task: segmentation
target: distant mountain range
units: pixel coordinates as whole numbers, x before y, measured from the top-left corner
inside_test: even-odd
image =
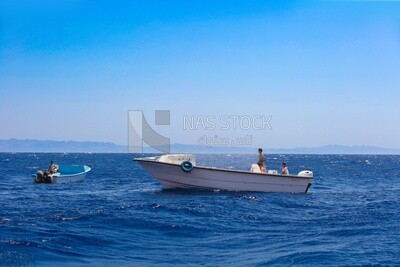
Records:
[[[354,146],[332,145],[325,145],[327,146],[311,147],[300,147],[288,149],[274,149],[264,148],[264,152],[268,154],[400,154],[400,149],[390,149],[371,146]],[[209,147],[197,145],[189,145],[173,144],[171,147],[172,152],[180,152],[209,153],[257,153],[258,148],[252,147],[225,147],[221,146],[213,147]]]
[[[42,140],[35,140],[29,139],[25,140],[13,139],[7,140],[0,140],[0,152],[75,152],[112,153],[122,153],[127,152],[127,147],[119,145],[109,142],[94,142],[86,141],[82,142],[76,141],[64,141]]]
[[[70,141],[32,140],[7,139],[9,140],[0,140],[0,152],[66,152],[70,153],[74,152],[79,153],[128,153],[127,146],[118,145],[110,142]],[[299,147],[291,149],[271,149],[265,148],[265,153],[270,154],[400,154],[400,149],[392,149],[369,146],[353,146],[331,145],[316,147]],[[257,148],[249,147],[239,147],[217,146],[209,147],[202,145],[171,144],[171,153],[253,153],[257,153]],[[149,147],[144,147],[144,153],[161,153]]]

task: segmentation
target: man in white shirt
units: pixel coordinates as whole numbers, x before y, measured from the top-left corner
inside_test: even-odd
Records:
[[[289,175],[289,171],[288,170],[287,165],[284,161],[282,164],[282,173],[280,174]]]

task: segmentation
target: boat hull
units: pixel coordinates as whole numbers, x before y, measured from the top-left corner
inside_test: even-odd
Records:
[[[83,181],[88,172],[91,171],[91,168],[87,166],[72,165],[66,166],[68,165],[60,165],[59,172],[53,174],[49,174],[47,173],[47,178],[43,178],[46,177],[46,176],[43,176],[45,172],[46,171],[39,171],[34,175],[33,176],[34,180],[33,178],[34,183],[71,183]]]
[[[247,191],[270,192],[279,192],[306,193],[312,182],[312,177],[305,177],[290,175],[255,173],[243,171],[230,170],[202,167],[195,166],[190,172],[183,171],[180,165],[166,163],[149,160],[137,159],[136,161],[152,174],[166,189],[177,188],[196,188],[219,189],[231,191]]]
[[[83,181],[86,175],[86,173],[81,173],[81,174],[65,176],[54,176],[53,179],[53,183],[71,183]]]

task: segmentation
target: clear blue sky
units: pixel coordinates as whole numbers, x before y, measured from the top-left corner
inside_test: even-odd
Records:
[[[126,145],[127,133],[127,109],[144,110],[149,122],[154,123],[154,109],[171,109],[171,126],[157,126],[156,130],[172,139],[173,143],[194,143],[201,134],[226,136],[232,138],[252,134],[255,146],[283,148],[332,144],[353,145],[372,145],[391,148],[400,148],[400,31],[400,1],[115,1],[83,1],[77,0],[55,1],[0,1],[0,138],[109,141]],[[216,115],[271,115],[272,131],[207,131],[183,131],[183,116],[199,116]]]

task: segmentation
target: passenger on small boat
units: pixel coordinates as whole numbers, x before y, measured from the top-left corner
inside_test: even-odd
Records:
[[[53,174],[57,172],[59,168],[59,165],[58,164],[54,164],[54,163],[52,160],[48,169],[48,172],[51,174]]]
[[[284,161],[282,164],[282,170],[281,174],[288,175],[289,175],[289,171],[288,170],[287,165]]]

